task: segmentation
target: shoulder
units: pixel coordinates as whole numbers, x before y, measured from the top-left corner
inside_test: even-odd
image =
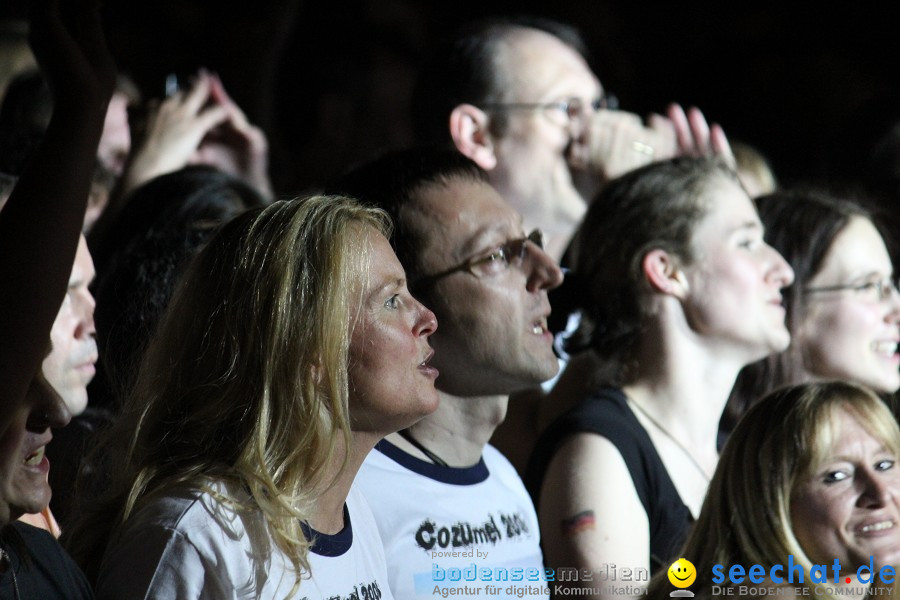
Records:
[[[617,466],[624,458],[626,464],[630,464],[641,453],[646,435],[631,412],[621,391],[614,388],[602,388],[593,392],[551,424],[538,440],[526,470],[525,481],[529,491],[534,498],[538,498],[548,470],[562,464],[603,461],[615,461]],[[567,451],[564,458],[558,457],[565,447]]]
[[[240,512],[218,499],[215,493],[185,490],[153,499],[130,517],[106,550],[98,578],[98,594],[102,597],[129,597],[148,592],[163,596],[169,593],[185,598],[202,597],[203,591],[212,587],[219,591],[230,589],[230,580],[249,578],[253,565],[249,558],[258,554],[262,557],[270,554],[268,540],[263,521],[257,511]],[[225,488],[214,486],[216,493]]]
[[[349,491],[346,502],[349,516],[355,536],[358,533],[373,530],[377,533],[376,521],[372,510],[360,486],[354,481]]]
[[[28,553],[31,564],[29,568],[20,571],[21,589],[35,593],[37,597],[57,597],[48,595],[52,591],[67,590],[65,597],[74,599],[93,598],[88,582],[79,568],[54,537],[45,530],[17,521],[10,526],[21,539],[24,546],[23,550]],[[21,563],[22,557],[17,559]]]
[[[554,474],[558,474],[567,479],[574,479],[575,481],[596,482],[595,473],[602,472],[607,485],[602,486],[613,490],[621,480],[630,480],[630,473],[622,453],[617,445],[604,436],[591,433],[577,433],[567,438],[560,446],[548,466],[548,480]]]

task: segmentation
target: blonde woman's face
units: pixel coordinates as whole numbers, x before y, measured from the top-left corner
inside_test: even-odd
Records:
[[[361,294],[361,306],[352,313],[358,315],[352,329],[350,348],[350,407],[351,428],[355,431],[373,432],[382,436],[406,427],[437,409],[438,397],[434,384],[439,372],[429,364],[433,353],[427,338],[438,328],[434,314],[412,297],[407,288],[405,272],[385,237],[369,228],[361,233],[368,236],[368,277]]]
[[[874,557],[875,566],[896,565],[900,556],[900,468],[896,463],[898,457],[879,440],[872,436],[850,412],[839,410],[834,421],[835,437],[823,461],[797,483],[791,497],[791,519],[794,532],[801,546],[814,564],[830,564],[838,558],[843,569],[842,577],[869,563],[869,556]]]

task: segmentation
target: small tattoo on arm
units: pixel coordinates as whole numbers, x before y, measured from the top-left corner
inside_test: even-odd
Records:
[[[574,535],[587,530],[594,530],[596,522],[593,510],[585,510],[561,521],[561,531],[563,535],[569,536]]]

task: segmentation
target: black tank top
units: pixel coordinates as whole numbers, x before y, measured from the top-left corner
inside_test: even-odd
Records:
[[[650,529],[650,563],[652,572],[666,568],[675,560],[693,521],[693,517],[678,493],[648,434],[628,406],[626,398],[620,389],[602,388],[593,392],[579,404],[553,422],[541,436],[534,449],[526,471],[525,483],[538,511],[542,483],[548,466],[558,449],[570,436],[580,433],[595,433],[609,440],[621,454],[632,478],[635,489],[648,517]],[[598,485],[602,485],[602,477],[597,476]]]

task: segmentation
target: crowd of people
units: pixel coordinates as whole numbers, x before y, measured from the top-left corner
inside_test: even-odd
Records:
[[[764,158],[692,109],[675,105],[646,119],[619,108],[588,64],[577,30],[557,22],[527,18],[478,20],[436,45],[411,94],[416,145],[370,157],[312,193],[288,200],[270,182],[268,140],[230,97],[218,75],[202,69],[187,85],[172,78],[165,98],[147,100],[113,65],[95,0],[34,0],[29,39],[39,69],[13,78],[0,104],[0,416],[0,598],[277,598],[357,600],[434,598],[665,597],[856,597],[892,594],[900,553],[900,435],[892,396],[900,389],[900,297],[892,264],[890,232],[864,200],[822,190],[780,188]],[[674,563],[694,569],[689,581],[673,575]]]

